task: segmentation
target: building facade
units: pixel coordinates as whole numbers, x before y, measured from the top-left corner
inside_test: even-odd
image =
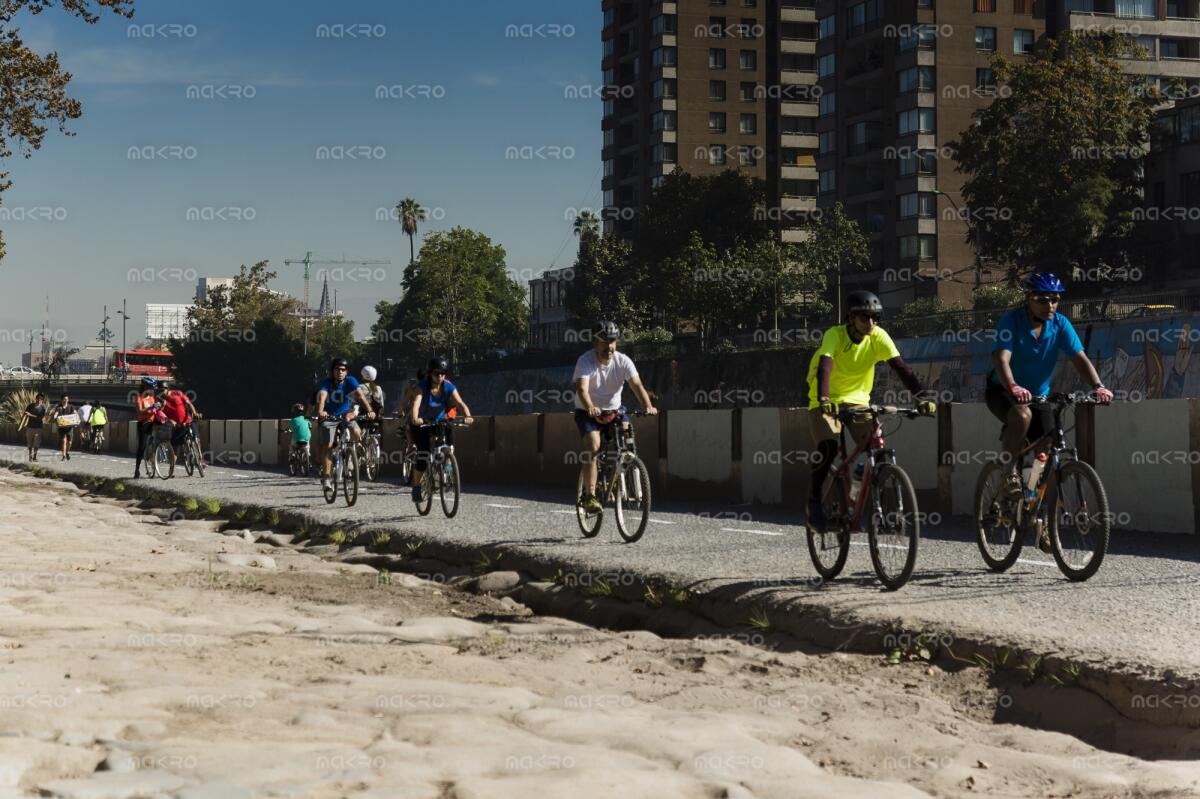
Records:
[[[554,349],[565,343],[575,343],[568,340],[573,337],[568,332],[569,315],[566,308],[566,291],[574,273],[571,268],[548,270],[539,277],[529,281],[529,300],[530,318],[528,346],[532,349]]]
[[[159,304],[146,304],[146,328],[145,339],[147,343],[162,343],[172,338],[183,339],[187,337],[190,327],[188,316],[188,310],[194,306],[190,304]]]
[[[210,292],[217,288],[232,289],[234,282],[234,278],[218,278],[204,277],[198,279],[195,298],[197,303],[202,303],[207,299]]]
[[[1145,163],[1145,220],[1156,224],[1161,233],[1162,258],[1157,261],[1161,267],[1139,280],[1149,290],[1194,290],[1200,287],[1200,270],[1196,266],[1195,253],[1200,250],[1200,97],[1179,101],[1159,112],[1149,154]]]

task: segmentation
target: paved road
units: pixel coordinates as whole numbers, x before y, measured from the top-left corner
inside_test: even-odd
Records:
[[[923,628],[942,639],[977,638],[1152,678],[1200,679],[1200,591],[1200,542],[1191,537],[1140,534],[1134,539],[1116,535],[1101,571],[1084,585],[1065,580],[1050,557],[1029,549],[1010,572],[999,576],[986,571],[963,519],[928,521],[913,581],[899,592],[882,592],[872,572],[864,540],[856,540],[844,577],[826,585],[817,580],[807,552],[803,527],[775,509],[659,503],[644,539],[633,546],[621,543],[609,519],[598,539],[583,540],[562,493],[469,485],[457,519],[445,520],[436,504],[430,517],[417,517],[407,491],[392,484],[365,485],[355,508],[325,505],[316,482],[268,470],[211,468],[203,480],[184,477],[170,481],[169,488],[196,496],[304,510],[322,521],[352,526],[359,522],[440,541],[473,544],[499,543],[559,566],[587,567],[591,571],[663,576],[701,590],[722,587],[728,594],[781,592],[801,606],[816,604],[868,621],[898,621],[910,629]],[[40,466],[98,475],[128,477],[132,472],[131,457],[78,454],[68,463],[59,463],[57,453],[43,451]],[[0,459],[24,461],[23,449],[0,445]]]

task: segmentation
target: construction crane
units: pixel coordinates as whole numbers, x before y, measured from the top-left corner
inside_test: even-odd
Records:
[[[313,253],[309,251],[303,259],[285,259],[284,264],[288,266],[296,264],[304,264],[304,291],[303,306],[306,321],[311,310],[310,297],[311,265],[359,265],[363,266],[374,265],[391,265],[391,260],[346,260],[344,254],[342,260],[312,260]]]

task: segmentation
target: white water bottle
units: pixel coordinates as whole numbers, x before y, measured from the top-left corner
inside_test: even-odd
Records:
[[[1038,453],[1029,472],[1026,484],[1028,492],[1033,493],[1036,489],[1038,483],[1044,471],[1048,458],[1047,453]]]
[[[856,503],[861,489],[864,468],[864,464],[860,463],[854,469],[850,486],[850,500],[851,504]]]

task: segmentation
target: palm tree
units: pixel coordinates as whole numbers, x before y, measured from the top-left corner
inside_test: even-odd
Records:
[[[599,233],[600,225],[600,221],[594,212],[589,209],[583,209],[576,217],[573,224],[573,228],[574,234],[582,238],[586,236],[594,236]]]
[[[405,198],[396,207],[398,218],[404,233],[410,237],[410,265],[415,262],[415,250],[414,237],[418,230],[418,224],[426,219],[426,210],[419,205],[417,201],[411,198]]]

